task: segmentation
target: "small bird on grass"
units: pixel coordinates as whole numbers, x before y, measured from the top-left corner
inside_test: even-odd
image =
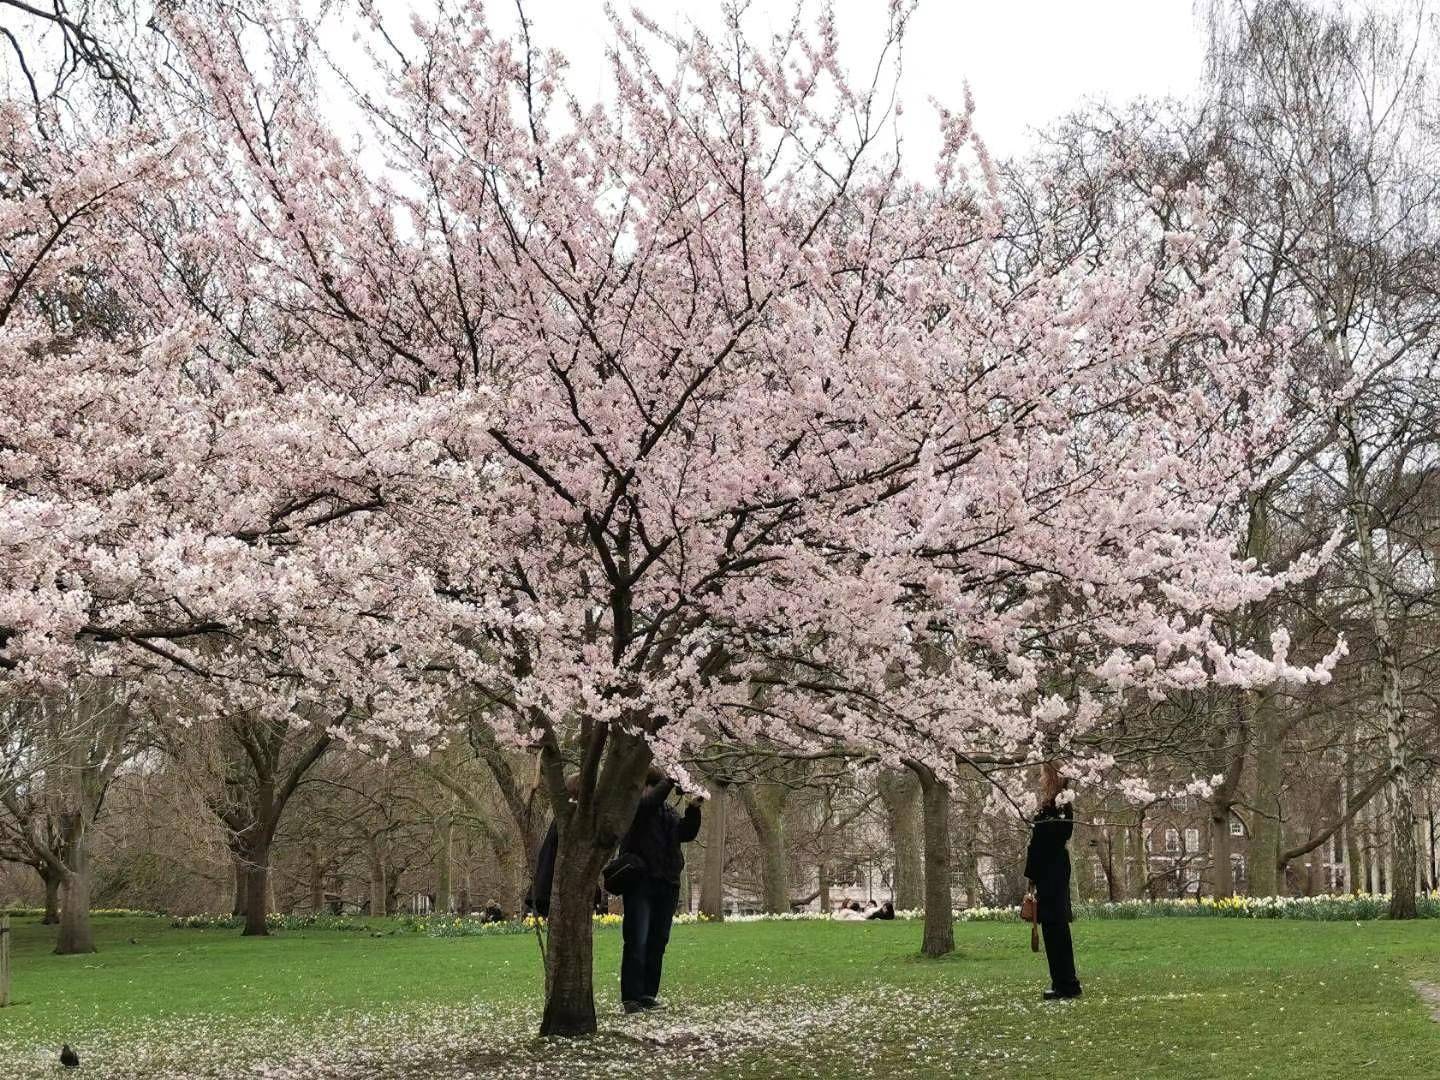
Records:
[[[67,1068],[77,1068],[80,1064],[79,1055],[68,1044],[64,1044],[60,1053],[60,1063]]]

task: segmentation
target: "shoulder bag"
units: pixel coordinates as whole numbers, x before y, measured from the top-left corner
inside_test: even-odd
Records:
[[[1022,899],[1020,915],[1023,921],[1030,923],[1031,950],[1037,953],[1040,949],[1038,922],[1037,898],[1032,885]]]
[[[602,880],[606,892],[616,895],[622,895],[642,880],[648,869],[645,860],[635,853],[622,851],[609,861],[602,870]]]

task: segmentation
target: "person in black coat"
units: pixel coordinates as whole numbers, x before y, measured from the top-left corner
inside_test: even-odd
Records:
[[[621,1000],[626,1013],[661,1007],[657,999],[664,957],[678,900],[680,878],[685,862],[681,845],[698,837],[701,823],[701,799],[692,799],[682,818],[666,801],[675,784],[652,768],[630,829],[620,844],[620,853],[635,855],[643,864],[643,870],[623,893],[624,909],[622,928]]]
[[[548,918],[558,846],[558,828],[553,816],[539,849],[531,888],[526,897],[526,910],[544,918]],[[568,778],[565,785],[567,794],[572,801],[578,796],[579,780],[578,774]]]
[[[548,919],[558,844],[558,829],[553,817],[537,853],[536,865],[531,887],[524,900],[525,914],[533,913]],[[580,777],[576,774],[567,779],[566,786],[567,795],[572,801],[578,797]],[[597,883],[594,901],[595,913],[603,913],[607,908],[604,890]]]
[[[1040,808],[1033,822],[1024,873],[1033,885],[1037,904],[1037,921],[1041,928],[1051,980],[1051,989],[1044,993],[1045,1000],[1079,997],[1082,991],[1076,974],[1070,925],[1072,914],[1070,895],[1071,868],[1067,845],[1073,831],[1073,812],[1071,804],[1057,805],[1057,798],[1067,783],[1052,764],[1047,763],[1043,770]]]

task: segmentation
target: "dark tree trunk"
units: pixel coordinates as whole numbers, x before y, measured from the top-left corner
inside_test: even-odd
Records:
[[[953,902],[951,887],[950,814],[949,789],[931,769],[918,762],[907,763],[920,779],[922,799],[925,879],[925,909],[922,954],[928,957],[942,956],[954,951]]]
[[[372,917],[384,917],[387,913],[387,898],[386,875],[383,856],[380,852],[377,841],[371,840],[369,857],[369,897],[368,914]]]
[[[1210,808],[1210,853],[1211,869],[1210,874],[1213,894],[1220,899],[1234,895],[1234,881],[1231,854],[1231,835],[1230,831],[1231,811],[1230,804],[1226,801],[1213,803]]]
[[[42,879],[45,890],[45,912],[42,921],[42,925],[58,925],[60,921],[60,892],[62,884],[62,876],[56,871],[47,866],[38,870]]]
[[[1254,693],[1252,721],[1256,741],[1255,760],[1254,810],[1247,849],[1247,891],[1250,896],[1272,896],[1280,893],[1285,876],[1278,863],[1283,846],[1283,820],[1280,794],[1283,783],[1283,747],[1285,730],[1276,696],[1272,691],[1262,690]]]
[[[394,867],[390,867],[386,870],[384,879],[385,887],[385,912],[386,916],[396,914],[400,911],[399,892],[402,869]]]
[[[593,898],[595,885],[608,852],[598,857],[594,827],[577,816],[558,841],[555,874],[550,903],[546,964],[547,996],[540,1034],[547,1036],[577,1036],[593,1034],[597,1028],[593,988]]]
[[[269,895],[269,872],[270,846],[268,842],[256,841],[247,846],[242,860],[243,872],[244,915],[245,921],[242,936],[268,936],[267,918]]]
[[[233,736],[243,753],[234,753],[235,776],[227,782],[227,800],[214,810],[230,831],[230,847],[235,860],[237,881],[235,914],[245,918],[242,936],[267,936],[265,919],[273,905],[270,883],[271,847],[287,803],[305,774],[325,755],[333,739],[326,731],[306,746],[296,748],[296,754],[286,769],[284,761],[288,735],[292,734],[288,721],[271,722],[242,717],[234,721]]]
[[[438,824],[437,833],[436,882],[434,910],[440,914],[450,913],[452,904],[452,880],[451,857],[453,842],[453,818],[449,815],[443,815]]]
[[[325,901],[324,886],[324,874],[318,844],[312,844],[310,852],[310,880],[309,884],[310,898],[310,910],[314,913],[320,913],[324,908]]]
[[[587,769],[583,766],[579,798],[571,807],[560,801],[556,816],[558,831],[555,874],[551,892],[546,959],[546,1002],[540,1034],[571,1037],[593,1034],[597,1028],[593,988],[593,901],[600,873],[633,820],[652,754],[645,741],[625,734],[611,734],[592,742],[589,774],[595,785],[587,790]],[[552,772],[550,782],[554,801],[556,774]],[[597,760],[600,747],[605,746],[602,766]]]
[[[233,858],[233,871],[234,879],[232,915],[238,917],[243,917],[246,913],[247,900],[246,895],[246,871],[243,859],[236,854]]]

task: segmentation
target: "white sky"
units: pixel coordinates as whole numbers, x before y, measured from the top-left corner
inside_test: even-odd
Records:
[[[1138,96],[1189,95],[1198,85],[1204,45],[1192,0],[920,0],[904,44],[904,71],[900,89],[905,112],[901,122],[908,164],[932,161],[938,143],[930,97],[957,108],[967,79],[975,96],[977,130],[998,157],[1024,150],[1032,130],[1043,127],[1090,97],[1120,102]],[[609,85],[603,57],[611,35],[602,0],[525,0],[536,46],[559,49],[571,63],[567,84],[581,99],[602,100]],[[874,71],[889,0],[834,0],[844,65],[857,79]],[[613,0],[623,13],[636,4],[657,21],[682,31],[691,20],[718,32],[721,0]],[[788,23],[795,0],[751,0],[746,20],[753,34]],[[429,11],[428,0],[378,0],[388,24],[404,36],[410,10]],[[487,0],[486,8],[496,30],[516,27],[515,0]],[[351,52],[348,30],[332,21],[321,28],[328,47],[343,56]],[[0,56],[0,87],[11,93],[23,93],[6,48]],[[23,18],[14,26],[24,40],[35,30]],[[811,0],[811,15],[822,0]]]
[[[1187,95],[1198,86],[1204,41],[1190,0],[921,0],[906,37],[901,95],[906,107],[902,125],[909,160],[929,160],[936,145],[930,97],[958,107],[967,79],[976,101],[976,128],[998,157],[1024,149],[1030,130],[1046,125],[1089,97],[1121,101],[1137,96]],[[602,0],[526,0],[535,45],[563,51],[571,65],[569,84],[580,97],[598,97],[609,30]],[[844,64],[854,74],[872,71],[888,7],[887,0],[834,0]],[[719,27],[718,0],[639,0],[639,7],[662,24],[683,28],[689,20],[710,28]],[[752,0],[748,17],[757,30],[771,20],[787,22],[794,0]],[[513,24],[513,3],[491,0],[487,7],[496,22]],[[629,0],[617,0],[616,8],[628,12]]]

